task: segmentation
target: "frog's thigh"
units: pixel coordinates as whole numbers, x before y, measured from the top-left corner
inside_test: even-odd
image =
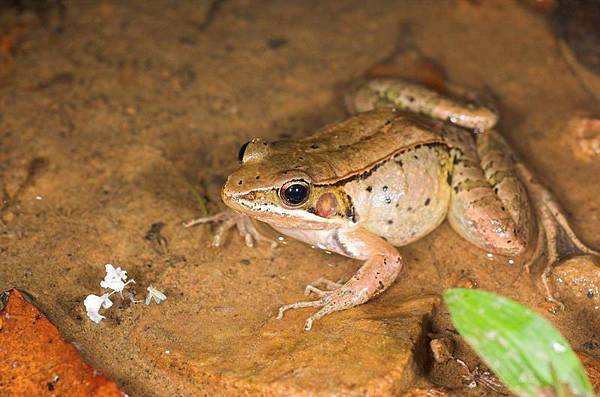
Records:
[[[437,92],[422,86],[399,79],[389,78],[376,78],[358,81],[350,89],[346,96],[346,107],[350,113],[356,113],[368,111],[376,108],[389,107],[425,115],[432,118],[444,121],[448,121],[459,126],[481,130],[486,130],[492,128],[498,120],[498,116],[495,111],[476,102],[457,99]]]
[[[504,152],[494,138],[495,133],[491,131],[477,136],[477,144],[461,143],[460,150],[454,153],[457,157],[455,161],[452,184],[453,188],[448,219],[453,228],[463,237],[474,244],[491,252],[507,255],[517,255],[525,250],[529,241],[532,228],[532,213],[527,194],[516,173],[514,162],[508,153]]]

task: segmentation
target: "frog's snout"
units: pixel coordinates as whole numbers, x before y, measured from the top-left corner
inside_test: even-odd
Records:
[[[235,191],[232,186],[232,176],[228,176],[221,190],[221,196],[224,202],[228,203],[227,202],[232,199],[235,194]],[[243,185],[243,181],[241,181],[242,183]]]
[[[243,178],[230,175],[227,179],[221,191],[221,196],[224,202],[227,203],[241,199],[253,199],[254,193],[252,192],[247,192],[245,186],[245,182]]]

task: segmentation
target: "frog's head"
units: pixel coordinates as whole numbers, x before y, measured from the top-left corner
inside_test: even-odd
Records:
[[[333,227],[346,219],[351,205],[347,196],[340,187],[332,186],[319,186],[311,175],[315,159],[311,159],[293,143],[283,142],[270,143],[256,138],[241,147],[240,153],[241,167],[229,176],[222,190],[222,198],[225,204],[237,211],[272,225],[288,228],[321,229]]]

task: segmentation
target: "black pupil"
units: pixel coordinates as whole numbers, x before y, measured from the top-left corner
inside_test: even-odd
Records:
[[[242,145],[239,151],[238,156],[240,162],[244,160],[243,159],[246,149],[250,143],[250,141],[249,141]]]
[[[296,205],[302,203],[306,199],[308,192],[308,187],[302,184],[293,184],[286,188],[284,192],[284,196],[287,202],[291,204]]]

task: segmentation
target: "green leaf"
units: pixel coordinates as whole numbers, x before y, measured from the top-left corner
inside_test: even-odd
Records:
[[[565,385],[578,396],[595,396],[592,387],[579,360],[567,342],[547,320],[513,300],[485,291],[466,289],[450,289],[444,292],[444,299],[450,310],[453,322],[460,334],[511,391],[521,397],[535,397],[540,395],[542,389],[553,389],[557,396],[564,395]]]

